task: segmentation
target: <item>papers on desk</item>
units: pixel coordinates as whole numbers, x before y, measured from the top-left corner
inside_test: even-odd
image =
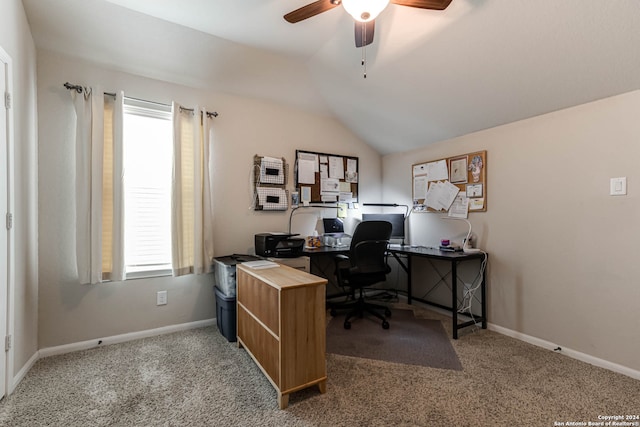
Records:
[[[277,267],[280,265],[279,264],[271,261],[265,260],[256,260],[258,261],[253,261],[243,262],[242,264],[250,268],[255,269],[265,269],[270,268]]]

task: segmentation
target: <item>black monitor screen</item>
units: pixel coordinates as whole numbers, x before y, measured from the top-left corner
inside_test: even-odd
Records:
[[[338,218],[323,218],[324,234],[337,233],[344,233],[344,227],[342,219]]]
[[[399,213],[383,214],[366,214],[366,213],[362,215],[362,221],[367,221],[378,220],[390,222],[392,224],[392,228],[391,239],[404,239],[405,235],[405,228],[404,224],[405,218],[404,214]]]

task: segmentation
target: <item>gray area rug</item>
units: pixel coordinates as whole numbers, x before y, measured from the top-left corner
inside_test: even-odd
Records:
[[[327,329],[327,352],[330,353],[390,362],[444,369],[462,370],[462,366],[442,324],[440,320],[423,319],[415,317],[412,310],[392,309],[392,315],[389,319],[390,328],[386,330],[381,327],[381,322],[373,317],[365,317],[361,319],[353,319],[351,329],[347,330],[343,328],[344,315],[339,314],[329,322]]]

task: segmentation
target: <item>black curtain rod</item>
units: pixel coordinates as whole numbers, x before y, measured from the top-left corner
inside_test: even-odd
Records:
[[[74,90],[78,93],[82,93],[84,90],[84,88],[82,86],[78,85],[74,85],[67,82],[67,83],[64,84],[64,87],[68,90]],[[117,95],[114,93],[104,92],[104,95],[115,97]]]
[[[64,87],[68,90],[76,90],[77,93],[82,93],[83,91],[83,87],[79,85],[73,85],[67,82],[64,85]]]
[[[85,89],[80,85],[76,85],[66,82],[63,86],[68,90],[74,90],[78,93],[82,93]],[[140,99],[138,98],[128,97],[126,98],[132,99],[138,101],[150,103],[160,105],[167,107],[171,107],[171,105],[157,102]],[[212,118],[218,117],[219,114],[217,112],[213,112],[205,111],[207,117]],[[194,109],[185,108],[181,106],[180,109],[181,113],[183,111],[193,112]],[[104,94],[109,96],[116,97],[116,93],[103,92]]]
[[[216,112],[211,112],[207,111],[205,112],[207,116],[208,117],[210,118],[214,117],[218,117],[218,113]],[[187,108],[180,106],[180,111],[183,112],[183,111],[190,112],[194,113],[194,109],[192,108]]]

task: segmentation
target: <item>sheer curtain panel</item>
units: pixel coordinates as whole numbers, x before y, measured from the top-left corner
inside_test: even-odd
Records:
[[[122,216],[117,210],[122,208],[121,199],[121,190],[122,162],[115,159],[121,155],[122,131],[122,95],[114,99],[109,95],[105,96],[99,88],[83,88],[82,92],[71,91],[76,117],[76,183],[76,264],[79,281],[83,284],[94,284],[102,282],[103,278],[113,280],[122,280],[123,270],[121,266],[122,241],[121,236]]]
[[[213,139],[213,129],[210,123],[212,119],[207,116],[205,110],[199,108],[187,109],[174,102],[173,107],[174,139],[174,158],[172,190],[172,262],[173,276],[179,276],[192,273],[201,274],[211,271],[211,265],[213,258],[213,220],[211,159]]]
[[[103,171],[102,245],[102,280],[119,281],[125,280],[124,237],[124,185],[123,148],[123,127],[124,93],[120,92],[114,97],[108,95],[104,97],[105,103],[105,119]]]

